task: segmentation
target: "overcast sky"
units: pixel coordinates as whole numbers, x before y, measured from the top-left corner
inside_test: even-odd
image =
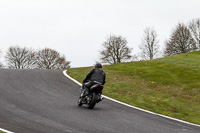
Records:
[[[71,67],[82,67],[94,65],[99,59],[99,51],[102,47],[102,44],[109,35],[120,35],[128,40],[128,46],[133,48],[133,54],[137,54],[139,51],[138,45],[141,43],[141,39],[143,35],[143,30],[147,27],[153,27],[158,34],[159,44],[162,48],[165,40],[169,38],[173,28],[180,22],[187,23],[192,19],[200,17],[200,0],[0,0],[0,49],[2,52],[1,57],[2,59],[8,47],[17,45],[21,47],[26,47],[36,49],[42,49],[46,47],[54,49],[66,56],[67,60],[71,62]]]

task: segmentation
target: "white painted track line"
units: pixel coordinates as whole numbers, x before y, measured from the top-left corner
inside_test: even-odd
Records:
[[[0,131],[2,131],[6,133],[15,133],[1,128],[0,127]]]
[[[103,96],[103,97],[110,100],[118,103],[129,107],[132,108],[145,112],[151,114],[159,116],[165,118],[176,121],[190,125],[191,125],[195,126],[200,127],[200,125],[188,122],[178,119],[167,116],[160,114],[156,113],[146,110],[133,106],[119,101],[111,98],[104,95]],[[76,80],[71,77],[66,73],[67,71],[68,70],[64,70],[63,73],[66,77],[70,79],[79,85],[81,86],[83,85]]]

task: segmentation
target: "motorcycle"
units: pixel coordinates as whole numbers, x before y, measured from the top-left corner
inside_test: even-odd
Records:
[[[93,109],[97,102],[98,104],[101,100],[102,102],[103,97],[101,95],[103,89],[103,85],[101,83],[97,83],[92,86],[91,87],[89,90],[89,94],[83,97],[81,95],[78,100],[78,106],[83,106],[81,105],[86,104],[88,107],[88,109]]]

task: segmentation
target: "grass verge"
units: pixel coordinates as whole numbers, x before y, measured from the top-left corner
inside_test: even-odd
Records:
[[[103,94],[110,97],[129,104],[135,106],[158,113],[190,122],[200,124],[200,59],[200,51],[189,53],[181,54],[169,57],[152,60],[117,64],[113,65],[103,66],[103,68],[106,73],[106,83],[103,92]],[[84,79],[86,75],[93,67],[86,67],[84,68],[72,68],[67,72],[70,76],[74,78],[80,82]]]

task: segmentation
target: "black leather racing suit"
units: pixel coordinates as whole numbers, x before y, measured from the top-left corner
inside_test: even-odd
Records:
[[[96,83],[93,81],[96,81],[102,84],[103,85],[105,84],[105,80],[106,76],[105,72],[101,69],[103,68],[94,68],[96,69],[92,69],[87,75],[83,81],[83,91],[89,91],[89,88],[93,85]]]

